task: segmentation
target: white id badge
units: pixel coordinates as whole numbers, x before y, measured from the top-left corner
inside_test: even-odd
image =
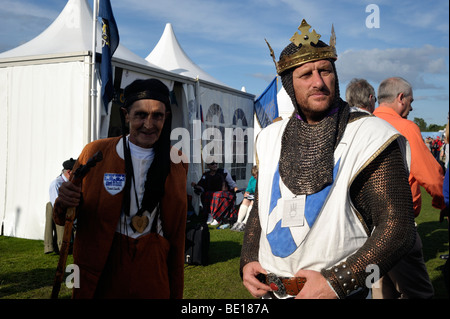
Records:
[[[283,214],[281,227],[289,227],[304,226],[304,215],[305,207],[306,195],[299,195],[294,198],[288,199],[283,200]]]

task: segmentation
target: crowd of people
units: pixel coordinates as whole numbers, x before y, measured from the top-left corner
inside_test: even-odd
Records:
[[[206,220],[206,224],[222,229],[231,228],[232,231],[243,232],[251,209],[252,209],[258,172],[257,166],[253,166],[251,172],[251,176],[245,189],[238,189],[234,176],[233,178],[226,168],[219,168],[216,160],[212,157],[207,157],[207,164],[208,170],[205,172],[197,183],[193,182],[190,184],[194,189],[195,194],[200,196],[202,206],[200,210],[201,219]],[[242,202],[237,204],[237,193],[244,192]]]
[[[240,206],[236,209],[236,193],[240,191],[229,172],[219,167],[216,158],[206,159],[208,169],[197,183],[190,184],[201,198],[203,219],[211,225],[232,225],[232,230],[244,231],[239,270],[244,285],[255,298],[335,298],[433,298],[434,291],[424,261],[421,241],[415,222],[422,208],[421,186],[431,195],[433,207],[448,213],[448,169],[444,180],[444,170],[425,144],[417,125],[407,119],[414,100],[412,86],[402,77],[390,77],[381,82],[376,97],[374,88],[364,79],[354,79],[346,89],[346,101],[341,99],[336,60],[336,38],[333,31],[328,45],[304,20],[277,60],[268,44],[278,75],[295,108],[291,117],[273,123],[260,132],[255,143],[255,156],[257,160]],[[182,298],[184,283],[184,253],[187,217],[187,161],[171,162],[171,151],[183,155],[170,144],[171,110],[168,88],[158,79],[135,80],[124,89],[124,105],[120,111],[123,135],[95,141],[87,145],[70,169],[74,171],[100,151],[104,157],[84,179],[82,185],[75,184],[71,178],[62,180],[53,207],[53,221],[64,226],[67,208],[77,207],[77,229],[73,249],[74,262],[80,269],[80,286],[73,289],[73,298]],[[377,267],[377,277],[371,278],[367,268]]]
[[[423,140],[425,144],[432,154],[441,165],[444,165],[445,169],[449,168],[448,167],[449,145],[447,140],[446,139],[446,135],[444,139],[441,139],[441,136],[437,135],[434,139],[432,137],[428,136]]]
[[[405,80],[397,77],[387,79],[381,83],[378,92],[379,106],[371,112],[376,116],[385,120],[397,129],[408,141],[411,153],[409,168],[409,183],[411,187],[413,202],[414,218],[419,215],[421,208],[421,186],[432,196],[432,206],[441,210],[446,210],[443,195],[443,171],[439,161],[426,148],[420,131],[417,125],[411,121],[407,120],[408,115],[412,111],[413,93],[411,85]],[[390,270],[379,282],[376,288],[372,288],[373,298],[377,299],[394,298],[431,298],[434,293],[423,258],[422,249],[422,242],[417,231],[414,248]],[[355,79],[352,81],[364,83],[365,87],[372,87],[369,83],[362,79]],[[352,89],[352,82],[347,88],[347,96],[354,95]],[[396,96],[389,92],[395,87]],[[358,107],[362,104],[355,103],[354,107]]]

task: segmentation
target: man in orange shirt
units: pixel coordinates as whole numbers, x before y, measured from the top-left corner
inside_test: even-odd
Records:
[[[397,129],[402,135],[406,137],[410,145],[411,151],[411,158],[409,182],[411,187],[414,205],[414,213],[417,218],[421,209],[421,197],[420,186],[423,186],[432,197],[432,204],[434,208],[441,209],[445,208],[442,190],[444,174],[442,168],[432,155],[423,141],[420,130],[415,123],[407,119],[409,112],[412,111],[411,103],[413,102],[413,95],[411,86],[404,79],[398,78],[390,78],[385,80],[381,83],[378,91],[379,107],[375,110],[373,114],[380,118],[384,119]],[[398,91],[402,84],[410,91],[406,93]]]
[[[410,145],[411,156],[409,182],[413,197],[414,216],[418,217],[421,207],[421,185],[432,197],[432,206],[438,209],[444,209],[445,205],[442,191],[444,175],[441,167],[428,149],[423,141],[420,130],[415,123],[407,119],[408,114],[412,110],[413,94],[411,85],[404,79],[397,77],[385,79],[380,85],[378,91],[379,107],[374,110],[374,115],[387,121],[399,131],[408,141]],[[409,254],[401,261],[386,275],[380,280],[381,288],[372,290],[374,298],[431,298],[434,293],[423,259],[422,244],[418,233],[416,243]]]

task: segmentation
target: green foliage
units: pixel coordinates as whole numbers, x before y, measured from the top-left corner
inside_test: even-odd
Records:
[[[445,129],[445,125],[430,124],[427,128],[426,132],[437,132],[441,130]]]
[[[435,124],[431,124],[427,125],[426,121],[424,119],[415,117],[413,120],[413,121],[419,128],[421,132],[437,132],[441,130],[445,129],[446,124],[442,125]]]
[[[424,119],[415,117],[413,121],[419,128],[421,132],[422,132],[426,131],[427,127],[427,125]]]

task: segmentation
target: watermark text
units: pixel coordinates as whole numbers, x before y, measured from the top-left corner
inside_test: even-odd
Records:
[[[366,18],[365,23],[367,28],[371,29],[372,28],[380,28],[380,10],[377,4],[370,4],[366,6],[366,13],[370,13]]]

